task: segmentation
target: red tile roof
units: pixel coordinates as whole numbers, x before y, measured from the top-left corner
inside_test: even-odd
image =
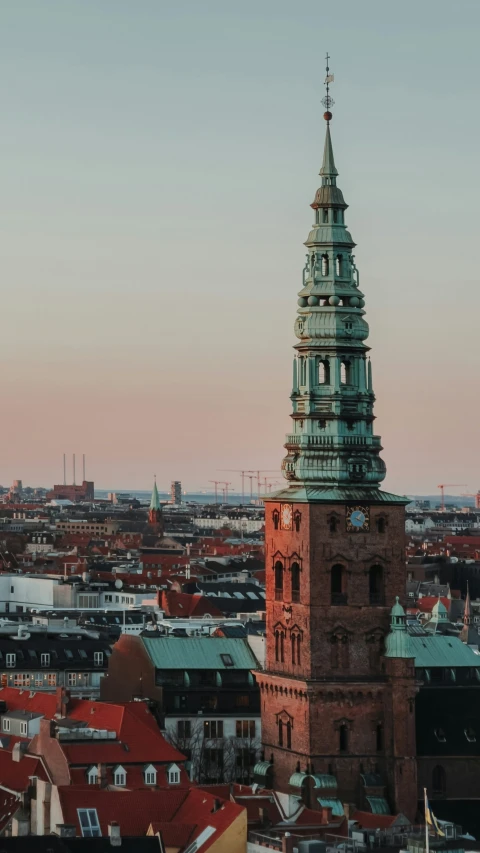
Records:
[[[31,756],[25,753],[19,761],[13,760],[11,751],[0,749],[0,788],[8,789],[10,791],[21,793],[25,792],[31,783],[29,777],[36,776],[48,782],[48,777],[41,760],[36,756]],[[0,801],[3,794],[3,792],[0,792]]]

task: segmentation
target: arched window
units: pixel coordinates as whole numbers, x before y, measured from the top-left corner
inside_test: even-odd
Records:
[[[283,663],[284,661],[284,642],[285,636],[283,632],[281,632],[280,635],[280,662]]]
[[[276,662],[284,663],[284,632],[280,628],[275,631],[275,658]]]
[[[339,752],[348,752],[348,728],[346,724],[342,723],[339,728],[338,732],[339,742]]]
[[[293,665],[296,663],[296,636],[292,634],[291,637],[291,661]]]
[[[280,633],[277,629],[275,632],[275,661],[277,662],[279,661],[280,647]]]
[[[301,637],[299,634],[296,639],[297,651],[297,664],[301,664]]]
[[[383,606],[384,602],[384,591],[383,568],[379,565],[374,565],[369,570],[369,601],[370,605],[378,605]]]
[[[291,578],[292,600],[294,602],[298,602],[300,599],[300,567],[298,562],[294,562],[291,566]]]
[[[322,261],[322,275],[324,276],[328,276],[329,274],[329,258],[327,253],[323,254],[321,259]]]
[[[381,517],[379,518],[378,518],[376,522],[377,532],[381,534],[384,534],[386,529],[386,522],[385,518]]]
[[[274,569],[275,573],[275,600],[283,600],[283,580],[284,570],[283,565],[280,561],[276,561]]]
[[[277,530],[279,529],[279,512],[276,510],[272,513],[273,517],[274,529]]]
[[[323,223],[328,223],[328,210],[329,209],[325,208],[322,210],[323,216]]]
[[[278,720],[278,742],[279,746],[283,746],[283,725],[284,725],[282,720]]]
[[[299,532],[300,531],[301,517],[301,513],[297,510],[294,515],[294,524],[295,532]]]
[[[291,749],[291,733],[292,725],[290,721],[287,721],[286,726],[286,745],[287,749]]]
[[[336,223],[337,223],[338,219],[338,213],[337,209],[333,209],[333,222]]]
[[[340,254],[336,256],[336,275],[340,278],[343,274],[343,256]]]
[[[446,773],[444,767],[440,765],[434,767],[432,774],[432,787],[433,797],[442,797],[446,796]]]
[[[382,724],[377,724],[376,729],[376,752],[382,752],[384,747],[383,726]]]
[[[345,589],[345,570],[342,565],[336,564],[331,568],[331,605],[342,605],[347,604],[347,597]]]
[[[318,384],[330,384],[330,366],[328,360],[323,360],[319,362],[318,369]]]
[[[346,361],[342,361],[340,367],[340,380],[342,385],[351,384],[351,367],[350,362]]]

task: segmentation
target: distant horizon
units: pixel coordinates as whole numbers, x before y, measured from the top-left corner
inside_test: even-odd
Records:
[[[376,424],[387,469],[385,491],[400,494],[433,492],[439,482],[466,483],[463,491],[476,492],[480,484],[477,447],[478,317],[480,304],[477,245],[480,110],[471,107],[478,101],[480,4],[465,0],[431,3],[344,0],[342,4],[272,0],[234,4],[215,0],[132,4],[130,0],[72,4],[59,0],[23,0],[2,8],[0,67],[5,81],[2,103],[2,248],[0,267],[3,286],[2,377],[2,480],[50,481],[67,447],[84,451],[95,481],[106,483],[120,475],[133,491],[160,473],[164,481],[190,479],[205,486],[229,465],[279,470],[290,421],[294,322],[323,147],[324,55],[329,51],[334,103],[331,130],[339,186],[345,198],[370,333]]]

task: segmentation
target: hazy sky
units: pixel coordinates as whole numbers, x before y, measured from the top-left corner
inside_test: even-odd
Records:
[[[202,488],[228,468],[278,468],[289,423],[293,329],[297,299],[323,144],[324,55],[328,48],[335,77],[332,133],[340,185],[350,206],[346,218],[354,239],[371,336],[377,421],[388,469],[386,488],[407,493],[433,492],[439,482],[466,483],[470,492],[480,487],[478,459],[479,387],[479,162],[479,0],[389,0],[241,0],[0,0],[1,133],[0,138],[0,270],[2,285],[2,459],[0,481],[48,485],[61,480],[63,452],[87,453],[88,474],[99,487],[148,488],[156,471],[160,488],[179,477],[189,489]]]

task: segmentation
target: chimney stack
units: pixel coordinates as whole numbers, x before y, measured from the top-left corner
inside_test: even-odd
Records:
[[[107,787],[107,769],[105,763],[98,763],[97,767],[98,771],[98,783],[100,788],[103,789]],[[111,824],[114,825],[116,824]],[[119,828],[118,831],[119,833]]]
[[[63,686],[61,687],[57,687],[56,692],[56,709],[55,716],[58,718],[64,718],[67,716],[67,712],[70,696],[69,691]]]
[[[108,836],[110,840],[110,845],[113,847],[117,847],[121,846],[122,842],[120,831],[120,827],[118,823],[112,820],[108,825]]]

